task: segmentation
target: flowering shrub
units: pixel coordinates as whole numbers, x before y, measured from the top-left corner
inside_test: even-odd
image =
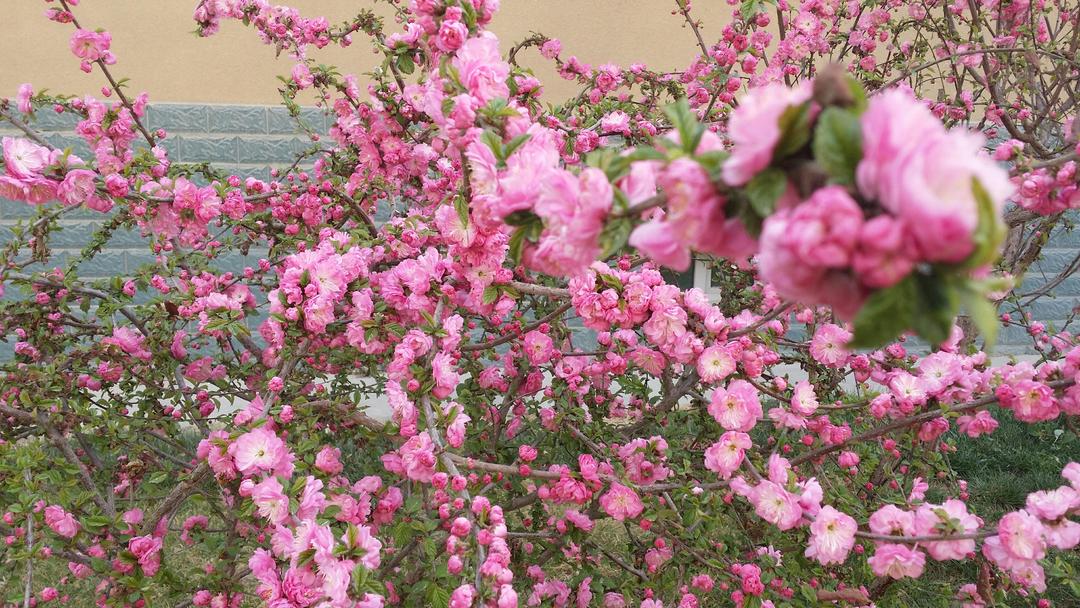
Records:
[[[1001,303],[1031,303],[1008,279],[1032,265],[1065,211],[1080,205],[1068,101],[1077,48],[1077,11],[1049,3],[796,2],[741,1],[717,43],[708,47],[687,0],[675,4],[703,51],[680,73],[583,63],[540,34],[509,49],[487,30],[496,0],[412,0],[390,28],[369,11],[340,26],[259,0],[201,0],[194,11],[200,34],[213,35],[222,20],[238,19],[296,63],[281,92],[295,114],[297,93],[312,89],[334,124],[288,169],[267,182],[171,161],[162,144],[170,134],[145,127],[146,94],[132,98],[112,73],[111,36],[78,22],[74,0],[48,2],[48,18],[72,28],[71,48],[82,70],[106,76],[105,100],[38,93],[28,84],[0,105],[0,116],[20,133],[4,138],[0,196],[38,209],[2,250],[0,321],[16,352],[0,379],[4,557],[19,589],[4,587],[5,601],[30,604],[85,599],[104,606],[591,606],[894,606],[913,589],[945,606],[1048,605],[1047,588],[1077,592],[1075,563],[1062,556],[1080,543],[1080,463],[1060,462],[1062,477],[993,520],[971,509],[969,484],[949,464],[958,434],[992,443],[1002,415],[1026,423],[1057,421],[1071,434],[1080,411],[1080,346],[1014,312],[1034,340],[1037,362],[996,363],[974,344],[993,345]],[[127,276],[97,282],[80,278],[77,268],[123,229],[140,231],[156,259]],[[307,58],[307,48],[351,44],[367,36],[383,58],[370,85]],[[76,260],[57,260],[48,249],[61,215],[84,207],[103,214],[101,227]],[[583,90],[557,107],[543,104],[542,85],[516,58],[531,46]],[[33,127],[45,112],[73,113],[93,158],[52,147]],[[719,275],[719,301],[669,279],[702,259]],[[231,253],[258,259],[240,272],[221,268]],[[925,356],[904,344],[909,334],[932,346]],[[851,65],[814,68],[825,57]]]

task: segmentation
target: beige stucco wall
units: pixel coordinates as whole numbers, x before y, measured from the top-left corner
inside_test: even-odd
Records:
[[[113,49],[118,59],[115,74],[130,78],[133,91],[148,91],[155,102],[277,103],[277,76],[287,74],[291,66],[285,58],[274,60],[273,49],[261,43],[252,30],[233,22],[226,23],[214,38],[196,38],[191,14],[197,0],[86,0],[74,9],[83,27],[108,29],[113,35]],[[535,31],[562,39],[565,55],[575,54],[583,61],[595,65],[610,61],[625,65],[639,61],[664,70],[686,67],[697,47],[680,15],[671,15],[675,0],[504,0],[492,28],[506,48]],[[12,96],[20,83],[32,82],[36,88],[75,94],[98,94],[103,81],[100,73],[83,74],[67,45],[74,27],[48,21],[42,14],[48,5],[40,0],[1,0],[4,5],[5,34],[0,37],[0,96]],[[282,0],[307,15],[325,14],[333,22],[344,21],[360,7],[371,7],[387,15],[386,4],[363,0]],[[366,41],[358,40],[350,49],[326,49],[314,55],[320,62],[338,66],[342,72],[363,73],[379,63]],[[533,50],[521,62],[537,70],[551,99],[566,98],[577,90],[559,77]],[[721,0],[694,2],[695,15],[704,20],[706,38],[716,39],[731,8]],[[396,23],[386,29],[396,31]]]

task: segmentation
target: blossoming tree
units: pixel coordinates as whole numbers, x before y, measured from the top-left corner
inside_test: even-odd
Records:
[[[393,4],[394,24],[366,11],[339,25],[261,0],[200,0],[193,15],[203,36],[233,18],[296,62],[282,89],[284,103],[298,115],[297,94],[310,89],[334,122],[291,167],[265,182],[171,161],[162,144],[170,134],[146,127],[147,95],[132,96],[114,74],[110,34],[78,20],[76,0],[47,1],[47,17],[72,31],[71,50],[83,71],[103,74],[106,100],[36,92],[30,84],[0,103],[0,117],[15,134],[4,138],[0,196],[37,209],[0,251],[0,323],[15,352],[0,378],[3,602],[27,606],[66,598],[102,606],[325,607],[436,606],[888,606],[921,588],[920,605],[1049,605],[1047,589],[1078,593],[1075,563],[1063,555],[1080,544],[1080,463],[1061,462],[1062,480],[1028,496],[1023,507],[991,520],[968,507],[972,488],[949,465],[958,434],[993,443],[1000,415],[1028,423],[1058,421],[1071,434],[1080,411],[1080,350],[1071,336],[1029,321],[1022,307],[1054,286],[1021,294],[1009,279],[1030,267],[1069,209],[1079,206],[1074,130],[1080,10],[1055,2],[741,1],[712,45],[686,0],[673,3],[702,52],[677,74],[616,65],[587,66],[541,34],[510,47],[488,31],[496,0],[417,0]],[[156,259],[130,275],[102,281],[81,279],[77,268],[123,230],[139,230]],[[382,57],[370,84],[308,59],[308,48],[370,42]],[[48,250],[62,214],[85,207],[102,214],[101,227],[76,260],[56,260]],[[1014,308],[1000,318],[1028,327],[1037,361],[995,364],[989,357],[1003,302]],[[517,60],[532,47],[582,90],[571,102],[545,105],[540,81]],[[50,146],[33,125],[44,112],[73,113],[92,158]],[[696,259],[712,267],[719,299],[669,280]],[[238,252],[259,260],[240,272],[222,269],[222,257]],[[368,410],[379,398],[390,404],[388,419]],[[908,350],[907,335],[932,348]]]

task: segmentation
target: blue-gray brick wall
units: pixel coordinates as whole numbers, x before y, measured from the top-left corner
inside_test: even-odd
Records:
[[[160,144],[168,150],[174,162],[193,163],[209,162],[230,173],[268,179],[271,168],[284,168],[290,165],[298,153],[310,147],[311,142],[282,107],[188,104],[153,104],[146,113],[150,129],[165,129],[169,136]],[[128,232],[115,234],[106,250],[80,268],[83,277],[98,278],[127,274],[153,259],[139,234]],[[1080,253],[1080,233],[1059,229],[1052,237],[1042,260],[1031,268],[1020,291],[1029,292],[1051,280]],[[76,256],[102,221],[101,213],[81,209],[64,215],[60,222],[64,229],[52,237],[51,246],[57,258],[52,264],[58,265],[69,256]],[[1080,274],[1066,280],[1030,308],[1037,319],[1061,329],[1075,307],[1080,306]],[[60,115],[47,110],[39,112],[35,125],[54,146],[72,148],[76,154],[88,158],[92,156],[83,140],[74,134],[75,119],[70,115]],[[10,238],[12,225],[34,216],[35,210],[28,205],[0,199],[0,246]],[[1030,340],[1020,328],[1010,327],[1003,330],[998,349],[999,354],[1031,352]],[[323,112],[313,108],[304,108],[300,118],[310,129],[324,133],[329,126]],[[221,260],[222,265],[235,270],[254,263],[259,251],[245,258],[235,256]],[[19,135],[9,125],[0,122],[0,135]],[[6,358],[9,347],[0,343],[0,358]]]

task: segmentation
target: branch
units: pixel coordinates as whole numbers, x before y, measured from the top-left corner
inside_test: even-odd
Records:
[[[181,503],[194,493],[205,477],[210,474],[211,470],[207,462],[202,462],[192,471],[188,478],[173,489],[144,522],[141,532],[145,535],[152,533],[163,518],[171,517],[172,513],[179,507]]]

